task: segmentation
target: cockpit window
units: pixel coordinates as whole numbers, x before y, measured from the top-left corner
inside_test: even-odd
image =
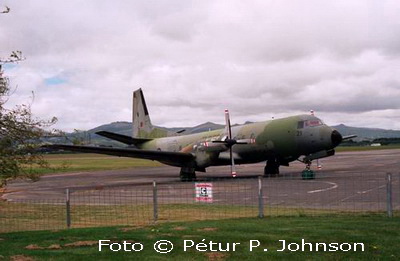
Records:
[[[323,125],[322,121],[318,120],[307,120],[309,121],[305,121],[305,126],[307,127],[311,127]]]
[[[298,121],[297,128],[298,129],[302,129],[306,127],[309,127],[320,126],[324,124],[321,120],[306,120],[302,121]]]

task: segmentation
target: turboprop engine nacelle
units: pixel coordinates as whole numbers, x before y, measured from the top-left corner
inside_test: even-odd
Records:
[[[226,145],[219,143],[206,142],[202,142],[198,144],[193,146],[193,151],[195,155],[196,166],[199,168],[205,168],[211,166],[213,162],[217,159],[218,159],[219,153],[227,150],[228,149]]]

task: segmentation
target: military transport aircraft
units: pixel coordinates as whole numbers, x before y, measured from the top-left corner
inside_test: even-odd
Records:
[[[44,146],[49,148],[91,153],[95,153],[154,160],[168,165],[180,167],[180,177],[182,181],[190,181],[196,179],[195,171],[205,172],[207,167],[225,165],[231,165],[232,176],[236,175],[235,164],[245,164],[266,161],[266,165],[264,169],[264,175],[278,175],[280,165],[289,166],[290,162],[298,160],[304,163],[309,167],[312,160],[318,159],[334,155],[334,148],[340,144],[343,140],[355,137],[354,135],[344,137],[337,131],[326,125],[318,118],[313,115],[301,115],[231,127],[228,109],[225,112],[225,129],[216,130],[193,134],[185,135],[184,130],[174,133],[152,126],[142,90],[139,89],[133,92],[133,137],[105,131],[98,132],[96,134],[127,144],[127,148],[114,148],[87,146],[79,146],[55,144]]]

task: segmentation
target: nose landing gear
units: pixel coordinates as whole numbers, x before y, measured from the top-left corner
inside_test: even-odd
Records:
[[[311,170],[311,161],[306,161],[305,164],[306,162],[306,167],[302,172],[302,179],[304,180],[315,179],[315,172]]]

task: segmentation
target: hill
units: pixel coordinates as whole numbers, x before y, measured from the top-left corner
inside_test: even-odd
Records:
[[[66,133],[66,137],[46,139],[46,141],[53,143],[72,143],[73,140],[80,140],[91,144],[109,146],[124,146],[124,144],[105,138],[95,134],[98,131],[106,131],[113,132],[129,136],[131,136],[132,130],[132,123],[130,122],[120,121],[102,125],[86,131],[80,131],[72,133]],[[358,136],[355,140],[358,141],[364,141],[362,140],[373,141],[374,139],[387,138],[400,138],[400,130],[390,130],[374,128],[352,127],[341,124],[333,127],[338,130],[343,135],[350,135],[354,134]],[[180,130],[186,130],[181,134],[190,134],[225,128],[224,125],[208,122],[207,122],[193,127],[167,128],[159,127],[175,133]]]
[[[391,130],[375,128],[350,127],[343,124],[342,124],[335,126],[331,126],[334,128],[339,131],[342,135],[350,135],[355,134],[358,136],[356,140],[371,140],[382,138],[400,138],[400,131],[398,130]]]

